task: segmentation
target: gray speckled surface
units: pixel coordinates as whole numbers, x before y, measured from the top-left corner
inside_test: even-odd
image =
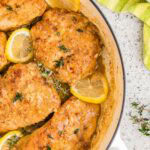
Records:
[[[150,137],[143,136],[139,131],[138,133],[138,129],[137,125],[133,125],[130,119],[129,114],[132,109],[130,104],[135,101],[140,102],[144,104],[150,104],[150,71],[147,71],[144,66],[142,61],[143,35],[142,31],[143,29],[143,24],[136,18],[132,15],[125,13],[127,14],[121,14],[113,13],[109,10],[100,6],[101,11],[102,11],[110,24],[119,44],[124,64],[126,76],[126,92],[125,107],[123,117],[121,123],[121,133],[123,141],[125,142],[129,150],[150,150]]]

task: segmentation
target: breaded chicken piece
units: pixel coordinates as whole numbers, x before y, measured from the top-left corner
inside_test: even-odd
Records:
[[[4,54],[5,50],[6,43],[7,39],[5,33],[1,32],[0,33],[0,71],[2,71],[2,70],[8,63],[8,62]]]
[[[30,24],[32,20],[36,18],[37,17],[41,16],[45,11],[47,7],[45,0],[0,0],[0,30],[2,31],[6,31],[15,29],[23,25]]]
[[[19,150],[48,150],[48,146],[52,150],[88,150],[90,147],[90,142],[93,135],[96,129],[97,121],[97,120],[99,116],[99,112],[100,110],[99,105],[91,104],[83,102],[74,97],[73,97],[66,101],[65,103],[54,115],[50,121],[45,125],[30,135],[25,137],[21,139],[15,147],[14,149]]]
[[[98,34],[98,30],[95,25],[92,24],[86,17],[79,13],[71,12],[66,11],[68,10],[56,9],[52,9],[44,14],[43,20],[39,22],[32,28],[31,32],[33,40],[33,45],[35,49],[35,56],[36,60],[44,64],[44,66],[56,72],[56,78],[64,82],[72,83],[93,73],[95,69],[96,65],[96,60],[101,50],[101,44]]]
[[[44,119],[52,112],[58,111],[57,110],[60,105],[60,99],[57,93],[53,87],[51,86],[53,85],[47,85],[41,75],[36,64],[32,63],[28,63],[30,64],[17,64],[9,68],[9,69],[6,74],[2,78],[0,84],[0,133],[5,132],[9,130],[14,130],[18,128],[25,127],[38,122]]]

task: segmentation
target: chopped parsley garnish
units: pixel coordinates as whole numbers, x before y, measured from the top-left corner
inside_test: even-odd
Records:
[[[56,32],[56,35],[59,36],[60,36],[60,32]]]
[[[8,139],[7,143],[9,147],[9,149],[12,149],[15,144],[17,143],[20,138],[21,137],[17,137],[15,134],[14,136],[9,139]]]
[[[61,136],[63,133],[63,131],[58,131],[59,136]]]
[[[42,76],[46,78],[47,77],[50,75],[51,75],[51,71],[48,69],[44,69],[46,70],[42,72]]]
[[[147,122],[145,122],[141,124],[141,128],[139,128],[139,131],[145,135],[146,136],[150,136],[150,124]]]
[[[56,63],[55,66],[57,68],[64,66],[64,59],[62,58],[59,59],[61,60],[56,60],[55,63]]]
[[[65,52],[65,53],[69,51],[70,50],[63,45],[61,45],[57,47],[62,51]]]
[[[6,4],[6,9],[9,11],[13,11],[13,8],[11,6],[7,5]]]
[[[22,100],[23,97],[21,93],[17,92],[14,98],[13,99],[13,103],[14,103],[19,100],[19,101],[23,101]]]
[[[83,30],[79,28],[75,31],[82,32],[83,32]]]
[[[41,73],[41,75],[45,78],[46,78],[52,75],[53,72],[49,69],[44,67],[44,65],[42,63],[38,62],[37,64]]]
[[[146,136],[150,136],[150,116],[147,114],[149,114],[149,110],[148,105],[142,105],[138,103],[134,102],[132,103],[131,104],[132,108],[134,108],[134,110],[128,115],[130,116],[133,123],[139,125],[139,129],[138,129],[142,134]]]
[[[51,148],[48,144],[47,146],[47,150],[51,150]]]
[[[49,133],[48,138],[53,139],[54,139]]]
[[[134,103],[131,103],[132,107],[137,108],[137,106],[140,104],[136,102],[132,102]]]
[[[78,133],[80,129],[78,128],[74,130],[74,134],[77,134]]]
[[[49,84],[53,83],[54,87],[57,91],[62,101],[63,102],[69,98],[71,96],[70,89],[69,85],[67,83],[63,83],[58,80],[54,78],[53,77],[52,75],[53,73],[54,72],[49,69],[45,68],[43,64],[39,62],[37,62],[37,65],[41,73],[42,77],[43,77],[45,78],[47,83]],[[57,64],[57,66],[61,65],[60,66],[63,64],[58,64],[60,63],[55,61]],[[64,62],[59,62],[62,63]]]

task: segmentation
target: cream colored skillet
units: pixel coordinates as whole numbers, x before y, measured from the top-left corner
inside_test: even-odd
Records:
[[[104,47],[102,54],[102,59],[105,66],[105,71],[109,84],[109,95],[107,101],[102,104],[101,105],[101,114],[98,123],[98,125],[96,133],[92,141],[92,150],[106,150],[109,146],[117,130],[120,119],[123,109],[124,98],[125,92],[125,78],[123,68],[123,64],[121,58],[119,49],[115,38],[109,26],[101,12],[96,6],[94,3],[89,0],[81,0],[81,12],[86,16],[98,27],[100,36],[103,39]]]

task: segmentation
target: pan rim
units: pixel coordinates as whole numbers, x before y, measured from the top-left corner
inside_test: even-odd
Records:
[[[120,116],[118,121],[117,126],[109,143],[106,149],[108,149],[112,143],[115,137],[121,123],[121,120],[123,116],[124,109],[125,103],[126,87],[126,82],[125,69],[123,59],[121,52],[121,50],[119,46],[118,42],[111,26],[109,22],[106,18],[105,16],[97,5],[94,1],[90,0],[94,7],[95,7],[102,17],[107,25],[111,33],[117,47],[117,49],[119,56],[122,68],[123,76],[123,101],[122,103]]]

